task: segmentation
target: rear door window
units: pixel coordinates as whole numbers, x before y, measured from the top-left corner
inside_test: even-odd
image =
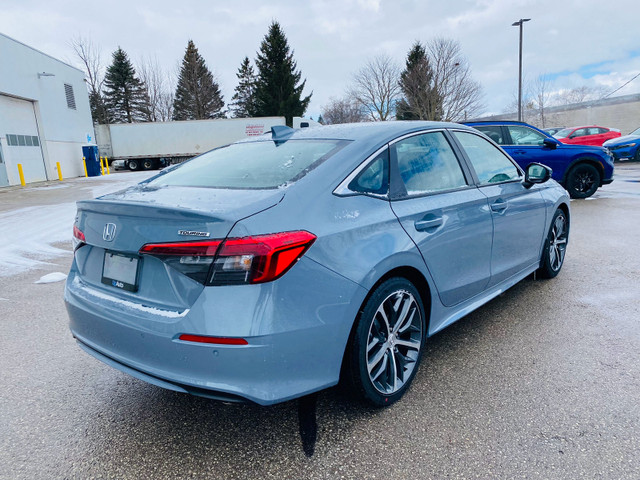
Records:
[[[452,148],[442,132],[432,132],[413,136],[397,142],[391,147],[395,150],[400,177],[408,195],[418,195],[456,189],[467,185],[463,172]]]
[[[502,127],[495,125],[480,125],[473,128],[475,128],[483,133],[490,138],[499,145],[503,145],[507,143],[507,141],[504,137]]]

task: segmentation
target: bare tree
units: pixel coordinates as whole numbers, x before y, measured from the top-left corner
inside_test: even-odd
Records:
[[[362,122],[366,120],[366,115],[362,108],[362,106],[352,98],[347,97],[342,99],[330,98],[328,104],[322,107],[322,117],[324,124],[336,124]]]
[[[549,107],[551,96],[549,79],[547,75],[542,75],[537,77],[532,86],[533,94],[533,101],[537,119],[536,125],[541,128],[545,128],[549,126],[547,120],[546,108]]]
[[[170,84],[170,78],[159,65],[157,58],[146,57],[139,60],[137,71],[141,80],[144,82],[146,92],[147,112],[147,120],[152,122],[159,121],[167,121],[171,120],[174,99],[173,92],[174,87]]]
[[[483,108],[483,94],[481,85],[472,78],[470,67],[466,58],[462,55],[460,43],[454,40],[438,37],[430,41],[427,45],[430,63],[434,73],[434,84],[442,103],[442,111],[439,119],[447,121],[458,121],[477,115]]]
[[[371,60],[354,75],[352,85],[348,93],[372,121],[385,121],[391,119],[394,113],[394,107],[400,91],[399,83],[400,69],[388,55],[379,55]]]
[[[105,70],[101,58],[101,51],[99,47],[93,43],[91,39],[78,36],[70,42],[76,56],[82,63],[85,73],[93,122],[97,124],[107,124],[109,119],[102,92],[105,74]]]
[[[603,97],[608,92],[603,86],[597,87],[580,86],[568,90],[564,90],[557,92],[554,98],[556,105],[565,105],[597,100]]]

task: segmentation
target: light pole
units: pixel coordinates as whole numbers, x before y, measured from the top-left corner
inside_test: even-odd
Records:
[[[518,121],[522,121],[522,54],[523,32],[523,23],[532,20],[527,18],[528,19],[521,19],[513,23],[512,26],[519,26],[519,72],[518,95]]]

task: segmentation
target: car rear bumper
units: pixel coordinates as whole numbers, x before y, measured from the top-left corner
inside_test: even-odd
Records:
[[[154,319],[153,309],[134,310],[115,295],[113,303],[108,300],[109,290],[85,284],[72,266],[65,290],[65,301],[70,320],[70,331],[85,351],[105,363],[126,373],[160,387],[221,400],[233,401],[246,400],[264,405],[281,402],[335,385],[338,381],[343,354],[353,321],[367,290],[304,257],[294,268],[278,281],[260,285],[232,287],[207,287],[188,312],[160,312]],[[249,345],[227,345],[189,342],[178,339],[182,333],[201,335],[245,338]]]

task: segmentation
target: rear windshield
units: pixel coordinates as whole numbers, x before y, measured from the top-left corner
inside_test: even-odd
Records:
[[[232,144],[203,154],[152,180],[147,184],[158,186],[184,186],[241,189],[262,189],[283,188],[301,178],[346,145],[347,141],[343,140],[289,140],[285,142],[263,141]]]

